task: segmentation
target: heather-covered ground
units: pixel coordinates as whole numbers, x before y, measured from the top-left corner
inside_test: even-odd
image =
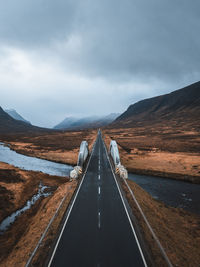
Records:
[[[78,181],[70,181],[68,177],[61,177],[48,175],[40,172],[29,171],[25,171],[8,164],[0,162],[0,222],[15,211],[23,207],[26,203],[37,191],[40,183],[49,187],[47,191],[51,193],[51,196],[41,198],[28,210],[19,216],[16,220],[3,235],[0,235],[0,266],[24,266],[30,255],[34,249],[41,236],[64,196],[68,195],[60,211],[48,233],[41,247],[34,260],[37,266],[43,266],[50,247],[55,237],[64,213],[77,186]],[[30,133],[12,135],[14,134],[4,135],[0,135],[0,140],[10,146],[11,149],[23,154],[63,163],[71,164],[75,165],[77,161],[80,144],[82,140],[88,140],[90,151],[96,136],[96,131],[60,132]]]
[[[200,183],[200,130],[190,128],[188,124],[187,126],[172,124],[168,125],[162,124],[147,125],[139,127],[139,126],[131,128],[107,129],[104,130],[105,140],[108,145],[112,138],[118,142],[122,164],[124,164],[130,172],[141,174],[146,174],[177,179],[185,180],[196,183]]]
[[[150,224],[158,238],[164,248],[167,255],[174,266],[180,266],[184,267],[191,266],[198,266],[200,261],[200,256],[199,252],[200,248],[200,216],[198,215],[187,212],[181,209],[169,207],[161,202],[154,199],[145,191],[139,186],[132,181],[128,180],[128,183],[141,207]],[[123,188],[126,194],[129,203],[139,223],[139,226],[147,243],[151,250],[153,259],[157,266],[165,266],[161,260],[160,255],[158,248],[152,238],[144,221],[141,217],[131,196],[127,188],[122,181]]]
[[[10,145],[10,148],[14,150],[19,153],[31,156],[49,160],[57,162],[64,163],[72,165],[76,165],[81,141],[85,140],[88,141],[90,151],[93,143],[96,138],[97,130],[86,130],[84,131],[76,131],[72,132],[68,131],[60,131],[40,133],[29,133],[14,135],[11,134],[7,135],[0,135],[0,141]]]
[[[37,192],[39,184],[42,182],[44,186],[48,186],[47,192],[51,192],[51,195],[45,198],[43,197],[36,202],[31,208],[18,217],[14,223],[0,237],[0,266],[24,266],[29,257],[30,254],[35,247],[41,235],[45,229],[59,204],[65,194],[68,194],[67,203],[68,203],[76,187],[77,183],[76,181],[69,181],[69,178],[63,177],[52,176],[39,172],[27,171],[21,170],[5,163],[0,163],[0,189],[1,193],[0,202],[0,222],[15,211],[23,207],[26,203]],[[56,226],[54,224],[54,231],[51,237],[51,242],[55,234],[60,221],[58,221]]]

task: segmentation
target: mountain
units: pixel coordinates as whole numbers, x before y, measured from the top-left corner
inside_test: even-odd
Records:
[[[65,118],[62,122],[55,126],[54,129],[81,129],[92,128],[96,128],[105,126],[109,124],[116,119],[119,115],[118,113],[112,113],[106,116],[95,116],[80,118],[69,117]]]
[[[43,131],[48,130],[43,128],[33,126],[23,121],[17,120],[16,120],[13,118],[0,107],[0,134],[15,133],[24,132]]]
[[[25,122],[29,124],[32,124],[30,122],[24,119],[21,115],[16,112],[16,110],[12,109],[5,109],[4,111],[7,113],[13,118],[17,120],[19,120]]]
[[[171,92],[171,93],[155,97],[143,100],[129,106],[129,108],[114,121],[110,126],[113,127],[131,127],[136,124],[144,122],[149,123],[156,122],[163,120],[175,120],[179,122],[189,121],[198,122],[200,121],[200,82],[197,82],[181,89]]]

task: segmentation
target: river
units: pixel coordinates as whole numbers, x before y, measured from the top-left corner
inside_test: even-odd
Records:
[[[50,161],[33,157],[23,155],[16,152],[12,150],[8,147],[6,145],[5,147],[3,143],[0,143],[0,162],[2,162],[10,164],[21,169],[27,170],[38,171],[52,175],[63,176],[69,176],[70,171],[73,169],[71,165],[57,163]]]
[[[200,214],[200,185],[176,180],[172,179],[162,178],[150,176],[140,175],[129,173],[129,179],[135,182],[150,194],[154,198],[159,200],[170,206],[182,208],[195,213]],[[70,171],[73,169],[71,165],[57,163],[50,161],[28,156],[23,155],[16,152],[12,150],[8,147],[1,143],[0,144],[0,161],[13,165],[19,168],[27,170],[40,171],[51,175],[64,176],[69,176]]]
[[[150,194],[153,198],[161,201],[170,206],[175,207],[182,208],[191,212],[195,213],[200,214],[200,184],[194,184],[182,181],[171,179],[142,175],[138,175],[129,173],[129,179],[135,182]]]
[[[0,162],[2,162],[10,164],[21,169],[35,171],[40,171],[51,175],[64,176],[69,176],[70,171],[73,169],[71,165],[57,163],[50,161],[37,158],[23,155],[16,152],[12,150],[8,147],[6,145],[5,147],[3,143],[0,143]],[[18,217],[27,210],[31,208],[41,197],[47,197],[52,195],[44,190],[49,188],[48,187],[43,185],[40,183],[38,190],[38,192],[34,195],[33,195],[31,199],[26,202],[25,206],[18,210],[14,212],[0,223],[0,234],[3,234],[10,226],[16,219]]]
[[[26,202],[25,206],[20,209],[17,210],[3,220],[0,224],[0,235],[4,233],[14,222],[17,218],[18,217],[27,210],[29,210],[37,201],[38,200],[42,197],[47,197],[51,195],[51,193],[49,192],[45,192],[45,190],[51,188],[46,186],[45,186],[41,183],[40,182],[37,193],[34,195],[33,195],[31,199]]]

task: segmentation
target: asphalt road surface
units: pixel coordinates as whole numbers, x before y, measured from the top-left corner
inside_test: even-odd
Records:
[[[132,225],[128,216],[121,197],[108,159],[103,141],[99,131],[89,162],[87,171],[74,202],[70,213],[65,222],[64,226],[54,250],[48,266],[55,267],[113,267],[147,266],[138,242]]]

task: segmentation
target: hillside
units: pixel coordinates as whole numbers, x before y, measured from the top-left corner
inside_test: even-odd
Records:
[[[69,117],[65,118],[62,122],[55,126],[54,129],[79,129],[96,128],[105,126],[109,124],[119,116],[119,114],[113,113],[110,114],[106,116],[96,116],[79,118]]]
[[[177,123],[187,121],[194,122],[195,125],[198,120],[199,123],[200,113],[200,82],[197,82],[182,89],[176,90],[171,93],[143,100],[136,103],[132,105],[121,115],[111,124],[111,126],[130,127],[142,122],[150,123],[157,122],[163,120],[176,120]]]
[[[9,115],[16,120],[19,120],[25,122],[29,124],[31,124],[31,123],[22,117],[16,110],[12,109],[5,109],[4,111]]]
[[[104,129],[105,140],[109,146],[110,139],[116,140],[119,146],[120,154],[122,162],[130,172],[182,180],[200,184],[200,94],[200,82],[196,83],[168,94],[143,100],[131,106],[111,124]]]
[[[32,131],[41,131],[48,130],[39,127],[33,126],[22,121],[16,120],[9,115],[0,107],[0,132],[1,134],[14,133]]]

